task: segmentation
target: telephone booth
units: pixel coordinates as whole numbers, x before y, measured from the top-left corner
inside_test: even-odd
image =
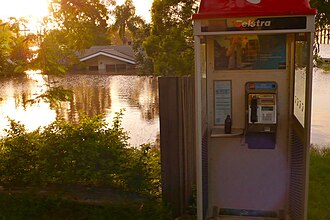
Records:
[[[302,220],[307,218],[308,175],[311,113],[312,72],[313,62],[314,18],[316,11],[310,7],[307,0],[201,0],[198,13],[193,15],[194,27],[195,55],[196,144],[197,164],[197,214],[199,219],[265,219]],[[225,121],[228,116],[231,121]]]

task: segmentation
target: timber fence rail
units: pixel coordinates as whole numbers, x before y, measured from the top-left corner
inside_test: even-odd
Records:
[[[330,26],[327,27],[327,28],[316,30],[315,35],[315,41],[319,43],[320,44],[330,44]]]

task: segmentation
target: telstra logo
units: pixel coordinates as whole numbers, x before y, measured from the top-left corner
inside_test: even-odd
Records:
[[[236,20],[234,23],[235,27],[251,28],[258,27],[270,27],[271,25],[271,21],[269,20],[263,21],[257,20],[250,19],[246,20]]]

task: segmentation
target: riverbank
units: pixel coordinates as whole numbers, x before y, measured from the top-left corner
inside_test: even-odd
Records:
[[[10,123],[11,127],[7,131],[6,138],[0,138],[0,219],[149,219],[162,219],[163,211],[160,195],[160,151],[146,143],[138,148],[131,148],[127,141],[129,138],[121,126],[122,110],[115,115],[112,125],[107,124],[101,116],[96,116],[92,118],[85,116],[81,118],[78,124],[72,124],[59,119],[46,127],[30,132],[21,124],[11,119]]]
[[[309,197],[308,206],[309,204],[308,213],[308,220],[321,219],[330,219],[330,145],[326,148],[312,148],[311,152],[310,163],[309,189]]]

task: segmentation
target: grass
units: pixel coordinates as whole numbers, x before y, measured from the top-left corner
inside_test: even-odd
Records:
[[[309,190],[309,198],[308,219],[311,220],[317,219],[320,220],[326,220],[330,219],[330,148],[324,148],[319,150],[314,147],[311,152],[310,165]]]
[[[83,203],[55,196],[45,196],[28,193],[20,193],[0,192],[0,219],[13,220],[29,219],[48,220],[86,220],[84,219],[93,220],[124,220],[141,220],[168,219],[169,215],[159,202],[155,201],[150,201],[141,203],[135,202],[99,204],[94,203],[94,204]]]

